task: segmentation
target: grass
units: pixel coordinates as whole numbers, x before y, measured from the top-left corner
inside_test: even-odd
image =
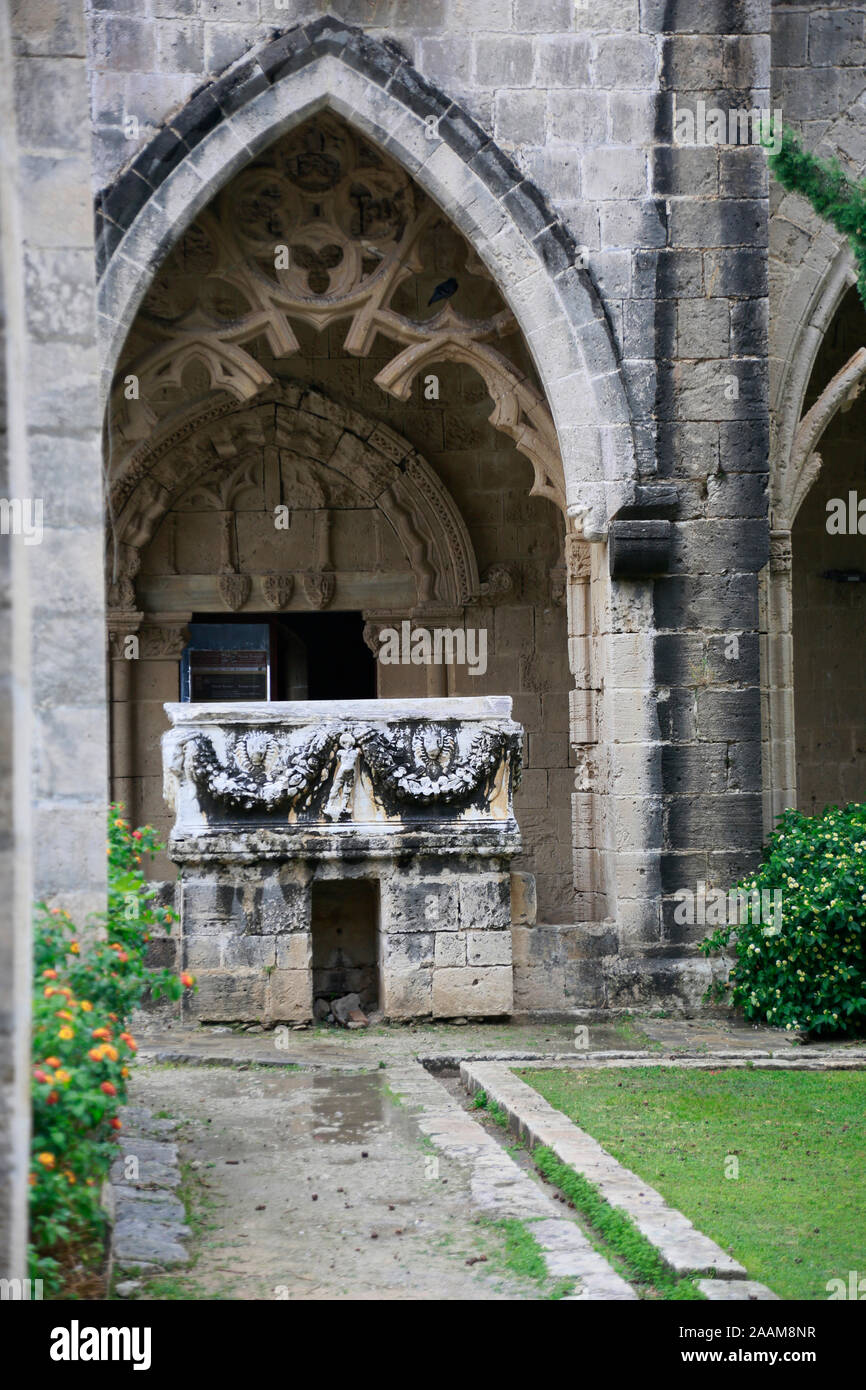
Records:
[[[504,1218],[490,1224],[501,1233],[504,1240],[504,1264],[516,1276],[532,1281],[538,1285],[546,1300],[559,1300],[574,1291],[575,1280],[571,1278],[553,1280],[549,1275],[542,1248],[535,1239],[528,1224],[516,1218]]]
[[[663,1261],[655,1248],[626,1215],[610,1205],[587,1179],[559,1160],[552,1150],[540,1146],[528,1151],[524,1143],[504,1145],[510,1152],[527,1151],[536,1170],[546,1182],[557,1188],[573,1209],[580,1214],[585,1233],[595,1249],[645,1298],[668,1300],[702,1300],[703,1296],[692,1279],[676,1276]],[[507,1115],[482,1089],[473,1096],[474,1108],[481,1109],[501,1127],[507,1126]]]
[[[862,1215],[866,1199],[866,1072],[787,1072],[752,1069],[693,1070],[646,1067],[597,1071],[521,1069],[516,1073],[589,1133],[744,1265],[750,1274],[785,1299],[826,1300],[828,1280],[866,1269],[866,1237]]]

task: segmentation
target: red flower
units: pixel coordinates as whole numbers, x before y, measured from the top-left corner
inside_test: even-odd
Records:
[[[186,988],[191,988],[195,982],[194,977],[185,971],[180,977],[182,985]]]
[[[47,1098],[47,1103],[51,1105],[56,1104],[59,1098],[58,1094],[54,1089],[49,1094]]]
[[[113,1129],[118,1130],[122,1129],[122,1123],[119,1118],[113,1117],[110,1121],[110,1125]]]
[[[116,1088],[112,1082],[104,1081],[100,1086],[101,1091],[108,1096],[116,1096],[117,1092]]]
[[[45,1072],[40,1069],[35,1069],[34,1074],[35,1080],[40,1083],[47,1083],[50,1079]]]

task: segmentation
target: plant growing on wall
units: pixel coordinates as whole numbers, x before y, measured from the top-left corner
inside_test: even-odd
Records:
[[[769,167],[786,191],[799,193],[807,199],[817,213],[847,237],[857,265],[858,276],[857,285],[861,300],[866,307],[866,180],[855,181],[848,177],[837,160],[820,158],[806,148],[796,133],[786,125],[777,150],[768,156]]]

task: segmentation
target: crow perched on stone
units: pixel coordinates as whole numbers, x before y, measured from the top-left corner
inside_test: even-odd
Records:
[[[439,301],[447,299],[453,296],[458,288],[458,281],[453,277],[444,281],[436,286],[428,302],[429,306]]]

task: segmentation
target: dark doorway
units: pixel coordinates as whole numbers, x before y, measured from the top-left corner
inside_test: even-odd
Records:
[[[300,700],[376,699],[377,692],[375,659],[363,640],[364,616],[357,612],[237,615],[228,620],[208,614],[195,614],[190,625],[190,641],[181,660],[181,700],[226,702],[251,699]]]
[[[377,1009],[379,1000],[378,921],[378,883],[364,879],[314,881],[312,888],[312,922],[313,988],[314,1000],[323,1000],[327,1004],[348,994],[358,994],[361,1010],[368,1014]]]

